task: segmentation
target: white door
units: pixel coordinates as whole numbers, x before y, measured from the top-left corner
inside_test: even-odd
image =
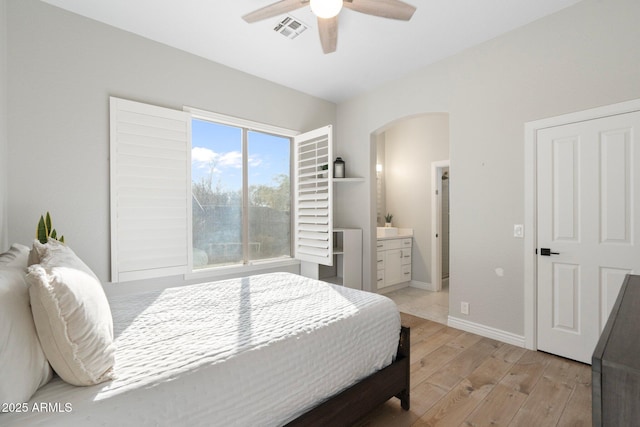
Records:
[[[640,272],[640,170],[635,170],[640,164],[640,112],[634,112],[539,130],[537,134],[537,210],[538,232],[537,313],[538,349],[590,364],[593,351],[617,296],[625,274]]]

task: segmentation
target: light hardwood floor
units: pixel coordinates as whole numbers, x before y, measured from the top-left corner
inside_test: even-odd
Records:
[[[535,352],[448,327],[442,324],[402,313],[403,324],[411,327],[411,409],[407,412],[402,410],[397,399],[392,399],[374,411],[359,423],[357,427],[450,426],[524,426],[528,427],[565,426],[591,426],[591,366],[540,352]]]

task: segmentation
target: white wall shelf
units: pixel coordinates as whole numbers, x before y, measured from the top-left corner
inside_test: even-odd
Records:
[[[319,279],[351,288],[362,289],[362,230],[353,228],[333,228],[333,265],[329,266],[319,265]]]
[[[301,264],[301,275],[313,278],[355,289],[362,289],[362,230],[353,228],[335,228],[333,231],[333,240],[334,244],[332,252],[332,265],[324,265],[303,261]]]

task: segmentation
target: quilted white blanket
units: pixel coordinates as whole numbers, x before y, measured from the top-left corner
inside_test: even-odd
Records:
[[[116,297],[111,300],[117,346],[115,380],[92,387],[74,387],[56,379],[38,391],[27,405],[28,412],[0,414],[0,424],[4,426],[23,425],[129,425],[278,426],[290,421],[327,398],[391,363],[397,348],[401,319],[394,303],[386,297],[341,287],[287,273],[275,273]]]

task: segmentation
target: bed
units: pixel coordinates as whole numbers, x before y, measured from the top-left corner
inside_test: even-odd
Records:
[[[350,425],[372,409],[392,397],[398,397],[404,409],[409,409],[409,329],[401,327],[399,314],[394,303],[384,296],[342,287],[288,273],[273,273],[110,298],[116,353],[113,380],[86,387],[71,386],[57,377],[39,389],[24,407],[26,411],[10,411],[0,415],[0,426],[175,425],[273,426],[288,425]]]

